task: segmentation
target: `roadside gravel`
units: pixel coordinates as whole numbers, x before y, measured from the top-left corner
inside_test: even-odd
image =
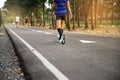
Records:
[[[8,36],[5,31],[4,27],[0,27],[0,80],[25,80],[24,77],[24,75],[21,68],[20,67],[19,59],[17,57],[15,53],[10,40]]]

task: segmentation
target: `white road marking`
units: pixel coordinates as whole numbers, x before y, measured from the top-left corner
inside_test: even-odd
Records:
[[[47,34],[51,34],[53,33],[47,32],[44,33]]]
[[[19,39],[26,45],[31,52],[33,52],[34,55],[38,57],[37,58],[45,65],[45,67],[49,69],[49,71],[50,71],[55,75],[58,80],[69,80],[65,75],[52,64],[43,56],[40,54],[42,53],[40,53],[28,43],[23,39],[19,36],[12,30],[8,27],[6,25],[6,29],[7,28]]]
[[[96,41],[92,41],[84,40],[79,40],[80,42],[85,43],[96,43]]]
[[[23,27],[19,27],[22,28],[26,30],[31,31],[31,29]],[[33,29],[32,31],[34,31]]]
[[[28,30],[34,31],[40,33],[48,34],[52,34],[53,33],[41,31],[39,30],[40,31],[32,29],[26,29]],[[23,28],[25,29],[27,28]]]
[[[44,32],[42,31],[36,31],[39,32]]]

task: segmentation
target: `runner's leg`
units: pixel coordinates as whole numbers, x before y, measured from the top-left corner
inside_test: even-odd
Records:
[[[61,24],[61,17],[62,16],[58,15],[56,17],[56,25],[59,35],[58,41],[59,40],[60,40],[62,35]]]

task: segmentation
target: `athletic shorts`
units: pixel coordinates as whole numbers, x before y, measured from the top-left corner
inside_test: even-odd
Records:
[[[56,15],[56,20],[65,20],[66,18],[66,14],[61,14],[63,15]]]

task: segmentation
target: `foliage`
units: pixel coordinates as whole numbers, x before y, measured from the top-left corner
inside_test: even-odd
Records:
[[[1,7],[0,9],[0,27],[2,23],[2,16]]]
[[[69,22],[68,25],[69,25],[73,24],[72,28],[75,29],[77,27],[81,28],[80,27],[80,25],[81,23],[79,22],[84,22],[84,28],[86,29],[90,27],[92,28],[90,29],[92,29],[96,28],[98,23],[102,24],[103,19],[104,20],[108,20],[110,21],[111,19],[111,24],[114,24],[114,20],[116,19],[120,19],[120,7],[119,3],[120,5],[120,0],[70,0],[72,12],[74,15],[74,17],[72,21],[74,23],[70,23],[68,20],[67,22]],[[4,6],[4,9],[7,9],[7,13],[8,12],[10,16],[14,16],[18,15],[22,17],[24,19],[25,16],[28,16],[30,20],[30,21],[34,21],[32,20],[33,18],[36,19],[34,18],[41,19],[42,19],[45,25],[45,20],[46,18],[50,18],[49,14],[51,10],[46,8],[45,7],[45,2],[48,1],[48,4],[52,5],[52,4],[54,0],[7,0]],[[76,25],[77,24],[79,25]]]

